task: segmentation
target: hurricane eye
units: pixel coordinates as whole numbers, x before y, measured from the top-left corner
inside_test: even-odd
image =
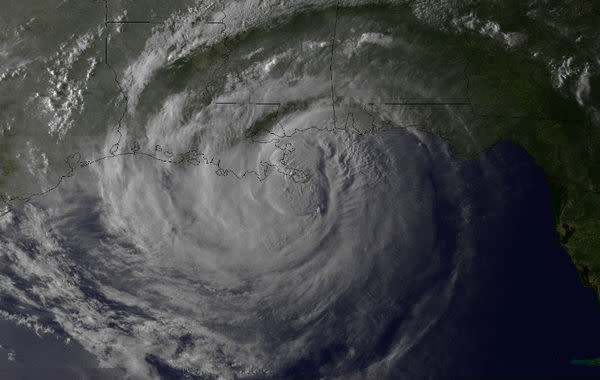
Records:
[[[599,309],[577,279],[574,263],[586,284],[598,289],[599,151],[600,121],[597,97],[600,38],[592,2],[346,1],[290,1],[227,0],[208,3],[194,0],[129,2],[112,0],[85,2],[67,0],[57,3],[8,2],[0,27],[0,317],[78,343],[67,347],[44,338],[29,345],[30,331],[13,339],[14,325],[0,347],[15,378],[45,377],[52,372],[88,378],[159,379],[312,379],[579,378],[578,364],[594,367],[598,360],[574,359],[597,354]]]

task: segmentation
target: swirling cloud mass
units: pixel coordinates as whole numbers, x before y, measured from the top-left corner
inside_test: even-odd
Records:
[[[147,29],[142,45],[125,59],[117,58],[118,34],[116,28],[108,41],[110,70],[96,75],[98,61],[89,61],[88,81],[115,79],[96,138],[81,132],[76,144],[99,152],[72,154],[66,162],[76,171],[63,178],[59,188],[5,215],[2,219],[0,292],[4,317],[75,339],[104,366],[122,368],[130,378],[166,375],[224,379],[265,378],[384,378],[448,311],[458,276],[468,272],[472,258],[469,197],[463,171],[466,163],[454,157],[447,145],[421,130],[428,123],[468,132],[464,106],[469,102],[463,71],[467,62],[441,41],[431,40],[415,31],[424,20],[430,23],[447,16],[443,7],[425,17],[423,3],[414,4],[394,14],[359,3],[307,1],[286,5],[247,1],[196,5],[171,11],[165,20]],[[64,136],[77,122],[56,123],[52,133]],[[84,52],[99,29],[79,41],[77,54]],[[405,108],[386,103],[407,101]],[[83,102],[82,94],[73,97],[72,102]],[[493,177],[493,167],[480,168]]]

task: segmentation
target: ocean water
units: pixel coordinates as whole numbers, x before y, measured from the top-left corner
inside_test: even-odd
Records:
[[[571,359],[592,358],[598,353],[600,307],[593,291],[583,287],[567,254],[560,246],[554,228],[551,210],[551,190],[544,173],[524,150],[513,143],[502,142],[470,161],[458,161],[456,168],[469,185],[465,190],[468,210],[458,211],[457,205],[447,200],[444,180],[434,181],[436,200],[437,243],[441,249],[441,260],[450,259],[457,248],[471,251],[468,262],[462,263],[446,307],[434,307],[435,321],[430,329],[399,358],[387,362],[386,379],[592,379],[598,376],[598,368],[571,365]],[[12,361],[2,358],[1,373],[8,378],[36,379],[43,374],[49,379],[105,379],[127,376],[123,369],[98,369],[99,363],[76,342],[66,345],[53,335],[37,337],[29,330],[3,321],[1,345],[15,354]],[[406,329],[406,314],[392,314],[380,318],[384,326],[367,351],[360,352],[360,347],[352,348],[345,343],[347,337],[340,337],[322,346],[317,345],[271,375],[250,378],[297,379],[319,378],[325,373],[341,378],[366,369],[374,363],[386,358],[411,331]],[[164,379],[206,378],[169,365],[165,358],[155,354],[139,352],[151,373]],[[93,211],[81,208],[72,233],[79,235],[83,241],[107,238],[99,220],[90,216]],[[435,158],[443,159],[443,144],[433,137],[424,136]],[[410,308],[412,302],[418,302],[423,291],[416,289],[414,294],[398,301]],[[88,286],[86,298],[103,299],[97,289]],[[467,227],[459,233],[457,219],[467,216]],[[439,178],[447,168],[440,164],[430,175]],[[361,291],[355,291],[354,295],[344,302],[362,301]],[[75,241],[67,250],[72,256],[80,245]],[[350,349],[359,351],[351,362],[346,362]],[[179,346],[193,344],[193,339],[182,337]],[[343,313],[345,307],[338,303],[333,309]],[[385,309],[374,308],[376,313],[386,313]],[[348,368],[339,367],[339,362],[345,362]],[[111,303],[118,312],[119,304]],[[418,285],[427,288],[427,281]]]
[[[511,142],[501,142],[474,161],[484,161],[498,169],[497,175],[490,179],[477,165],[468,164],[464,167],[472,184],[474,244],[477,254],[472,263],[472,272],[464,277],[443,321],[430,336],[431,342],[421,346],[421,354],[432,353],[426,365],[419,363],[405,376],[410,379],[413,372],[418,377],[418,370],[429,365],[434,369],[430,378],[469,379],[590,379],[599,377],[598,369],[573,366],[570,362],[575,358],[595,358],[597,354],[600,331],[596,322],[600,316],[600,308],[594,291],[583,287],[569,256],[559,245],[551,209],[551,189],[543,172],[522,148]],[[492,196],[501,192],[501,197]]]
[[[374,4],[367,1],[278,1],[246,0],[209,3],[193,0],[137,3],[117,0],[85,2],[11,2],[0,18],[0,155],[2,205],[0,230],[0,378],[113,379],[553,379],[600,378],[597,368],[572,365],[572,360],[600,357],[599,303],[593,291],[584,288],[555,231],[550,186],[544,173],[521,147],[507,141],[494,144],[498,131],[543,130],[554,131],[554,121],[536,116],[550,98],[558,104],[551,114],[586,115],[590,123],[575,128],[593,127],[598,32],[587,2],[566,6],[506,1],[475,5],[469,2],[397,1]]]

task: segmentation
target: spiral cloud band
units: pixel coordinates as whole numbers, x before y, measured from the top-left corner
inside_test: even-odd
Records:
[[[428,13],[422,1],[403,8],[370,7],[358,2],[297,1],[293,6],[264,1],[198,4],[171,12],[164,22],[150,26],[141,43],[126,51],[127,29],[107,37],[107,68],[92,81],[111,79],[113,97],[100,103],[105,112],[98,139],[79,136],[78,147],[96,147],[98,154],[76,153],[66,159],[70,171],[57,189],[4,216],[0,227],[2,316],[76,340],[105,367],[123,369],[124,377],[135,379],[151,378],[248,379],[385,378],[449,311],[459,276],[468,275],[473,258],[470,198],[463,169],[468,163],[453,156],[448,145],[424,130],[454,130],[471,139],[466,116],[470,111],[463,55],[419,29],[421,20],[433,23],[440,14]],[[492,178],[494,170],[480,159],[481,172]]]

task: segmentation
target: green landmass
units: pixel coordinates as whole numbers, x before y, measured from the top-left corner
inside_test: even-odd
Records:
[[[472,157],[481,148],[487,148],[502,140],[509,140],[523,146],[545,172],[553,190],[553,209],[558,237],[579,271],[582,282],[600,294],[600,149],[600,124],[597,115],[589,114],[573,99],[561,95],[551,86],[550,73],[525,51],[514,50],[508,51],[499,43],[490,43],[488,38],[472,33],[465,38],[465,44],[462,50],[470,57],[466,72],[469,88],[469,97],[473,104],[474,117],[469,129],[479,146],[469,143],[462,133],[444,133],[444,139],[450,142],[456,153],[466,158]]]
[[[595,367],[600,366],[600,358],[596,358],[592,359],[575,359],[571,360],[571,364],[574,365],[584,366],[591,367]]]
[[[376,70],[372,76],[376,86],[395,91],[411,81],[421,81],[426,88],[449,78],[446,72],[455,71],[454,83],[460,83],[461,93],[447,93],[469,101],[472,105],[451,111],[465,123],[451,123],[447,108],[404,112],[415,121],[406,124],[428,131],[449,142],[457,156],[469,159],[503,140],[509,140],[521,145],[544,171],[552,188],[553,203],[547,206],[552,208],[556,223],[557,238],[571,257],[581,276],[583,283],[600,293],[600,148],[600,115],[589,113],[571,97],[561,94],[552,86],[549,72],[542,61],[533,58],[529,49],[516,47],[508,49],[503,43],[474,31],[459,33],[437,31],[412,17],[408,7],[375,5],[345,9],[331,8],[317,14],[308,11],[292,20],[279,19],[278,23],[244,32],[208,49],[158,72],[155,79],[142,94],[137,114],[151,115],[153,110],[143,106],[157,104],[151,96],[163,96],[163,89],[184,88],[191,82],[198,82],[200,103],[212,101],[213,95],[223,89],[225,71],[235,72],[244,65],[241,56],[253,50],[259,41],[269,49],[282,50],[304,40],[328,40],[335,20],[337,36],[342,40],[352,28],[360,29],[363,19],[370,18],[369,32],[381,26],[381,33],[397,33],[413,50],[401,57],[413,71],[401,82],[404,67],[391,65],[391,71],[386,73],[386,64],[403,53],[391,50],[391,56],[379,57],[374,54],[364,59],[342,57],[331,64],[338,80],[346,68],[343,61],[365,70]],[[479,10],[479,17],[486,18],[486,8],[490,16],[505,15],[497,21],[516,30],[523,23],[528,23],[522,3],[515,1],[513,6],[497,10],[492,6]],[[253,138],[261,135],[276,123],[278,116],[294,110],[283,103],[281,108],[260,118],[247,130],[247,137]],[[8,154],[0,154],[0,185],[5,189],[9,185],[7,179],[17,177],[24,169]],[[551,33],[544,24],[527,29],[530,46]],[[98,82],[114,87],[114,80],[106,71],[99,70]],[[319,58],[318,70],[329,70],[328,49]],[[3,152],[11,152],[6,134],[1,140]],[[49,160],[64,170],[63,154],[60,159]],[[600,80],[595,77],[591,79],[593,89],[600,87]],[[556,40],[558,52],[565,42]],[[201,70],[214,65],[220,63],[214,70]],[[99,118],[97,129],[104,126]],[[592,99],[598,98],[598,94],[591,93]],[[84,124],[80,133],[86,132]]]

